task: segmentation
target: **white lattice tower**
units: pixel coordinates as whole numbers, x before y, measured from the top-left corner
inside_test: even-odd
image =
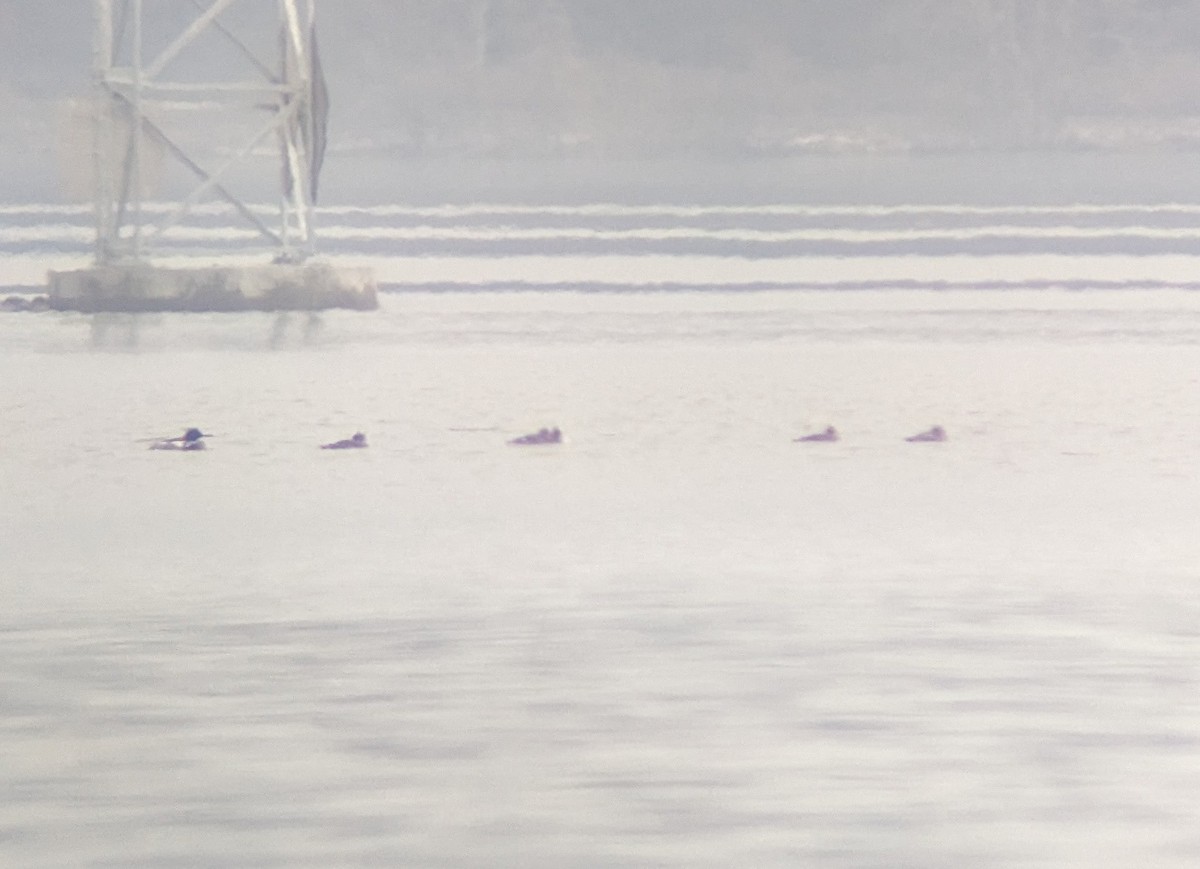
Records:
[[[95,0],[94,82],[96,99],[94,160],[97,265],[139,262],[152,258],[166,235],[204,201],[221,200],[258,234],[275,262],[301,262],[313,248],[313,207],[324,150],[327,98],[315,42],[315,0]],[[218,159],[174,133],[169,118],[189,106],[253,120],[236,146],[225,148]],[[264,148],[278,154],[279,206],[265,209],[246,200],[227,179],[253,162],[260,165]],[[177,200],[148,207],[144,200],[148,158],[152,151],[167,155],[184,169],[190,185]],[[242,59],[224,80],[173,77],[173,68],[216,38]],[[277,30],[266,43],[275,46],[271,53],[252,48],[253,39],[221,19],[232,7],[259,6]],[[148,49],[148,23],[159,40]],[[168,39],[161,39],[165,26],[172,31]]]

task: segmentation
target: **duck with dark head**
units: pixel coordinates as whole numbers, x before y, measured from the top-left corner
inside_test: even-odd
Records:
[[[212,436],[202,432],[199,428],[187,428],[182,436],[158,440],[151,444],[150,449],[155,450],[180,451],[201,451],[206,449],[203,438]]]
[[[321,445],[320,449],[337,450],[367,448],[367,442],[365,433],[359,432],[354,434],[351,438],[341,440]]]

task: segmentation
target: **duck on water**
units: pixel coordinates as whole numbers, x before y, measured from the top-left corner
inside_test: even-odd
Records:
[[[337,450],[365,448],[368,446],[365,433],[357,432],[350,438],[324,444],[320,448],[324,450]]]
[[[562,442],[562,434],[558,427],[552,428],[541,428],[537,432],[520,436],[512,439],[507,442],[511,445],[535,445],[558,444]]]
[[[806,435],[793,439],[793,442],[835,442],[839,440],[839,435],[836,429],[832,426],[828,426],[824,431]]]
[[[206,449],[203,438],[212,436],[202,432],[199,428],[187,428],[182,436],[158,440],[152,443],[150,447],[151,450],[184,451],[200,451]]]
[[[947,440],[947,435],[944,429],[939,425],[935,425],[929,429],[904,439],[908,442],[943,442]]]

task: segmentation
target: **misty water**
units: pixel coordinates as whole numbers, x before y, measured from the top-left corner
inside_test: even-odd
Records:
[[[27,313],[0,316],[0,793],[0,855],[5,866],[850,867],[1192,867],[1200,857],[1200,613],[1197,452],[1200,442],[1200,303],[1186,259],[1188,210],[999,214],[682,215],[509,213],[500,221],[488,226],[574,228],[534,252],[527,231],[482,233],[476,216],[376,212],[343,257],[371,257],[392,285],[378,313],[96,316]],[[9,284],[80,254],[79,216],[8,220]],[[214,434],[205,453],[154,453],[141,441],[195,424]],[[563,446],[520,449],[505,440],[548,424],[564,429]],[[315,448],[362,429],[371,448],[337,454]],[[945,444],[906,444],[904,437],[936,423],[950,432]],[[838,444],[792,442],[831,423],[843,434]],[[413,226],[451,228],[424,249]]]

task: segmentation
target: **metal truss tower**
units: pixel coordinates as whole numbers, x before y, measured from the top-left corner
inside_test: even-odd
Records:
[[[165,235],[204,201],[223,200],[261,239],[275,263],[301,263],[313,250],[313,208],[324,151],[328,100],[314,34],[315,0],[95,0],[94,87],[96,100],[94,157],[95,261],[98,267],[146,262],[158,253]],[[249,126],[238,144],[213,154],[190,144],[174,131],[170,119],[194,106],[193,116],[216,110],[223,119],[247,117]],[[230,176],[278,145],[279,206],[265,209],[236,194]],[[184,167],[191,186],[177,201],[145,203],[148,167],[154,154]],[[241,61],[230,65],[228,80],[173,74],[176,70],[218,40]],[[265,40],[221,19],[232,7],[260,6],[251,12],[272,20],[276,31]]]

